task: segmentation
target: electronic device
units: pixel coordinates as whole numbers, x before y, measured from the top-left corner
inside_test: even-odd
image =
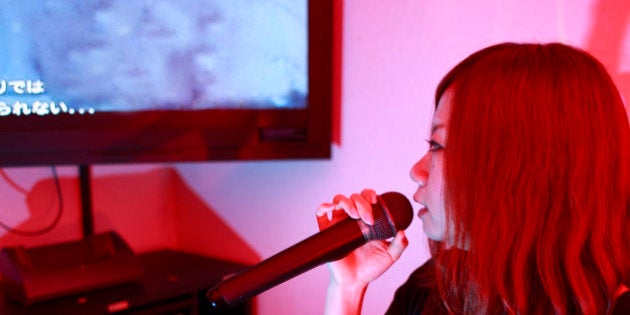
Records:
[[[142,276],[142,267],[138,258],[124,240],[116,232],[104,232],[88,236],[84,239],[28,248],[22,246],[8,247],[0,249],[0,272],[2,276],[2,285],[7,297],[22,304],[27,305],[69,295],[113,286],[137,280]]]
[[[334,32],[333,0],[241,1],[176,0],[155,2],[101,1],[70,0],[72,1],[17,2],[3,9],[0,15],[0,59],[4,61],[0,67],[0,165],[9,166],[185,161],[240,160],[306,158],[329,158],[331,142],[331,115],[337,63],[333,49],[339,32]]]

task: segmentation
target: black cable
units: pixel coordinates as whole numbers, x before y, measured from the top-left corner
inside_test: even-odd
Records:
[[[22,230],[11,227],[7,224],[0,220],[0,227],[11,233],[22,236],[39,236],[44,234],[50,231],[56,227],[60,220],[63,212],[63,201],[59,179],[55,165],[50,167],[52,172],[57,194],[59,203],[57,214],[53,221],[48,225],[40,229],[34,230]],[[20,187],[15,184],[15,182],[9,179],[7,180],[8,176],[2,170],[2,175],[12,186],[16,187]],[[24,189],[17,189],[23,192],[27,191]]]
[[[23,187],[16,182],[7,174],[3,168],[0,168],[0,174],[6,182],[16,190],[23,194],[23,195],[27,195],[28,194],[28,190]]]

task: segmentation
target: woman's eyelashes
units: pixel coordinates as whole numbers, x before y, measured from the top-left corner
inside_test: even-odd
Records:
[[[432,152],[438,151],[443,149],[445,147],[438,142],[432,139],[428,139],[426,140],[429,145],[429,151]]]

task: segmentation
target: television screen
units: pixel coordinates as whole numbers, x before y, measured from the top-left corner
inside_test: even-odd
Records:
[[[88,0],[41,1],[40,0],[8,1],[0,10],[0,120],[0,165],[91,164],[100,163],[307,158],[327,158],[330,153],[330,117],[332,97],[333,33],[332,1],[261,0],[162,0],[158,1]]]

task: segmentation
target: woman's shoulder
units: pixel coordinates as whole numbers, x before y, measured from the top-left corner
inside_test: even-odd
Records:
[[[621,315],[630,314],[630,290],[626,290],[618,296],[615,302],[615,305],[613,309],[613,315]]]
[[[432,260],[429,260],[410,274],[408,278],[396,291],[394,295],[394,298],[386,314],[420,314],[430,298],[435,291],[434,280],[434,268]]]
[[[407,280],[404,285],[421,288],[425,290],[431,290],[435,288],[435,268],[434,264],[433,259],[429,259],[423,264],[412,272],[409,276]]]

